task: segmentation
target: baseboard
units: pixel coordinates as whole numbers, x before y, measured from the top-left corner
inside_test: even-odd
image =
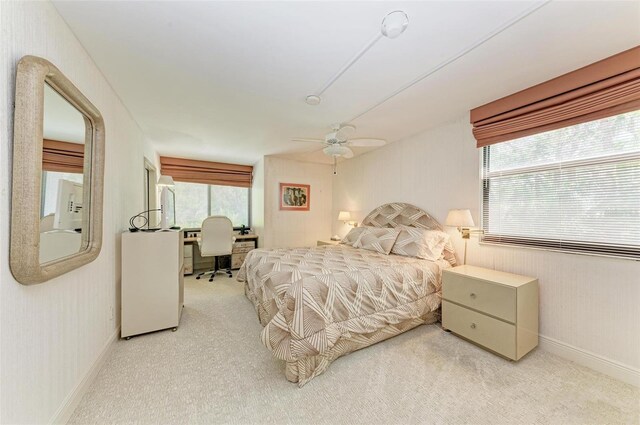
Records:
[[[49,423],[56,424],[66,424],[69,420],[74,411],[87,391],[105,362],[112,348],[120,333],[120,328],[118,327],[105,344],[100,354],[89,370],[73,390],[66,398]]]
[[[640,388],[640,370],[631,367],[590,352],[539,334],[539,347],[544,350],[552,353],[581,365],[585,366],[594,370],[635,386]]]

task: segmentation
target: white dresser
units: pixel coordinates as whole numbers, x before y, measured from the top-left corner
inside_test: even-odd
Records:
[[[443,328],[509,359],[518,360],[538,345],[538,281],[534,278],[466,265],[444,270],[443,275],[442,300],[442,324]]]
[[[122,234],[122,280],[121,303],[121,337],[126,338],[135,335],[170,328],[177,329],[182,311],[184,298],[183,263],[183,237],[180,231],[156,232],[126,232]]]

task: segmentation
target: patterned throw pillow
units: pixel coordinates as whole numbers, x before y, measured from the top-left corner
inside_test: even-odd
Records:
[[[365,227],[356,227],[352,229],[351,229],[347,235],[342,239],[341,243],[344,244],[348,245],[353,246],[355,242],[356,242],[363,231]]]
[[[358,239],[353,245],[354,248],[359,248],[374,251],[388,255],[397,239],[400,232],[394,228],[363,227],[364,229]]]
[[[446,246],[449,241],[449,235],[443,231],[418,228],[401,225],[397,227],[401,230],[391,252],[398,255],[416,257],[433,261],[440,259]]]

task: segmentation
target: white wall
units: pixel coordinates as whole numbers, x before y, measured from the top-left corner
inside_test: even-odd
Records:
[[[331,235],[331,227],[332,219],[331,214],[333,174],[329,165],[309,163],[269,156],[265,156],[264,161],[264,234],[262,238],[262,247],[280,247],[315,246],[318,239],[328,239]],[[279,211],[279,183],[297,183],[310,185],[310,211]]]
[[[154,151],[144,143],[141,131],[86,52],[50,2],[0,2],[1,47],[0,92],[2,96],[0,107],[0,259],[0,423],[42,423],[50,421],[85,376],[119,327],[120,232],[126,228],[129,217],[143,208],[143,151],[153,158]],[[40,56],[51,61],[79,88],[102,113],[106,127],[106,148],[103,245],[101,254],[94,262],[46,283],[27,287],[15,282],[9,270],[8,261],[13,109],[16,62],[26,54]]]
[[[540,284],[540,334],[636,370],[640,369],[640,264],[634,261],[518,248],[480,245],[475,238],[469,246],[467,263],[505,271],[538,277]],[[456,121],[343,163],[334,184],[333,217],[337,217],[337,210],[362,210],[363,214],[384,203],[395,201],[412,203],[426,210],[442,223],[451,208],[471,208],[474,220],[478,224],[480,206],[479,155],[467,116]],[[462,253],[461,239],[455,230],[449,229],[460,257]],[[333,230],[345,234],[345,226],[333,219]]]
[[[253,177],[251,193],[251,225],[253,232],[258,235],[258,246],[262,247],[264,243],[263,239],[264,235],[265,221],[265,185],[265,162],[263,158],[253,165]]]

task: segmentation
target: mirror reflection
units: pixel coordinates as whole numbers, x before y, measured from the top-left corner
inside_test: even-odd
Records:
[[[89,208],[83,200],[84,185],[89,183],[87,177],[89,173],[84,168],[86,125],[86,121],[82,113],[78,110],[50,86],[45,83],[44,104],[42,176],[40,219],[40,264],[45,263],[83,251],[82,243],[83,223],[83,209]]]

